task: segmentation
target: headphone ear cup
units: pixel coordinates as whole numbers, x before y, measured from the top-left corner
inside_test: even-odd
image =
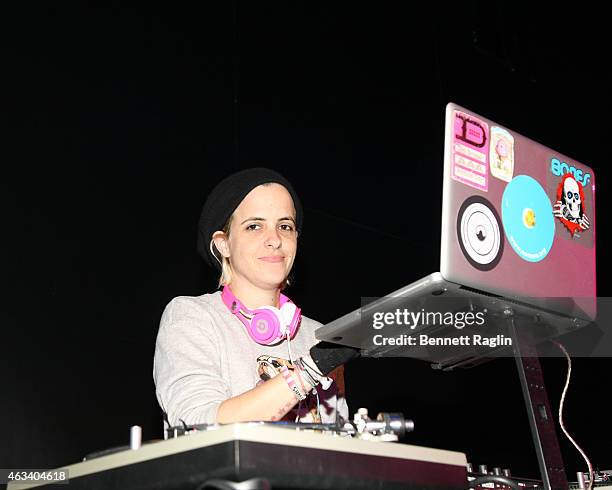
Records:
[[[297,329],[297,327],[301,318],[301,309],[296,306],[293,302],[287,302],[283,304],[280,310],[284,320],[286,327],[286,333],[288,333],[290,338],[293,338]]]
[[[273,307],[263,306],[255,311],[254,315],[250,322],[249,334],[256,342],[265,345],[269,345],[274,343],[282,338],[281,330],[284,331],[284,321],[277,309]]]
[[[280,311],[284,323],[285,329],[285,334],[289,333],[294,319],[297,308],[295,304],[291,302],[287,302],[281,306]]]

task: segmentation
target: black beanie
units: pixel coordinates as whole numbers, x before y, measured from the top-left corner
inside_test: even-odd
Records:
[[[213,233],[223,228],[235,210],[250,191],[261,184],[270,183],[277,183],[283,185],[291,195],[296,213],[296,225],[298,233],[302,230],[303,212],[301,203],[297,194],[289,182],[281,175],[275,171],[267,168],[250,168],[233,174],[225,178],[211,191],[203,207],[199,222],[197,244],[198,251],[206,263],[221,271],[221,265],[210,252],[210,243]]]

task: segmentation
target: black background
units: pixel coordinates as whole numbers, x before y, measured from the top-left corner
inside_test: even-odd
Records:
[[[257,3],[237,1],[189,8],[179,4],[123,6],[29,4],[1,15],[3,150],[1,188],[3,219],[2,259],[1,422],[0,467],[52,467],[79,461],[87,452],[128,443],[130,425],[142,425],[144,440],[160,438],[162,423],[152,380],[152,357],[159,318],[166,303],[176,295],[197,295],[214,289],[217,277],[200,261],[195,249],[196,224],[205,196],[218,180],[235,170],[256,165],[275,167],[295,185],[305,205],[305,222],[291,295],[307,315],[326,323],[359,306],[361,296],[380,296],[439,269],[444,105],[451,100],[592,166],[598,176],[598,294],[609,297],[608,212],[610,117],[607,16],[585,8],[474,1],[413,6],[387,3]],[[510,467],[514,474],[536,477],[538,470],[514,361],[502,359],[470,370],[447,373],[434,372],[426,363],[403,359],[362,359],[346,367],[350,410],[400,411],[416,421],[417,430],[406,439],[409,443],[465,452],[474,464]],[[612,468],[609,412],[602,399],[610,385],[610,359],[576,359],[565,423],[600,469]],[[564,381],[565,360],[543,360],[550,400],[556,407]],[[585,467],[578,454],[564,438],[561,443],[568,474]]]

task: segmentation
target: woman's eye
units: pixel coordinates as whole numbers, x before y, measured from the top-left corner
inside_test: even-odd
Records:
[[[281,230],[286,231],[293,231],[294,229],[293,225],[289,224],[281,224],[280,226]]]
[[[245,228],[248,230],[255,230],[260,228],[260,225],[256,223],[254,223],[249,225]]]

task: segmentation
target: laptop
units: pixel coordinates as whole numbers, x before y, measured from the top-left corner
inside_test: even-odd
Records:
[[[440,270],[378,299],[365,299],[363,307],[331,322],[317,331],[317,338],[359,348],[367,355],[403,355],[441,362],[454,362],[471,355],[464,349],[456,353],[405,345],[379,346],[375,341],[372,315],[407,310],[424,313],[435,310],[483,312],[491,329],[510,313],[537,325],[534,331],[539,339],[554,337],[588,324],[596,318],[595,174],[589,166],[454,103],[446,105]],[[454,326],[427,326],[429,333],[437,329],[437,336],[458,335],[461,329]],[[403,331],[410,335],[425,327],[415,323],[394,330],[394,336]]]

